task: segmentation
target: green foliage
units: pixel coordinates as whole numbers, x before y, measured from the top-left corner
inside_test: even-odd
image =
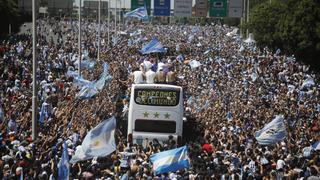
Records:
[[[280,28],[280,25],[281,21],[279,21],[285,13],[286,6],[283,2],[274,1],[270,4],[269,2],[265,2],[256,6],[256,7],[251,10],[250,22],[246,25],[254,35],[255,38],[259,45],[271,47],[281,47],[281,42],[280,38],[281,36],[279,26]]]
[[[254,35],[255,38],[260,46],[267,46],[274,49],[279,47],[284,52],[290,54],[295,54],[298,60],[304,61],[315,66],[313,68],[320,70],[319,56],[320,48],[320,1],[316,0],[298,0],[300,1],[292,0],[272,0],[272,2],[266,1],[252,8],[250,16],[250,22],[246,25]]]
[[[240,19],[238,18],[225,17],[224,19],[223,17],[223,24],[226,24],[230,26],[239,26],[240,24]]]
[[[0,36],[2,36],[8,33],[8,28],[9,24],[12,24],[12,26],[16,26],[18,24],[19,18],[19,12],[17,2],[17,0],[0,0],[0,10],[1,14],[0,19],[1,24],[0,29]]]

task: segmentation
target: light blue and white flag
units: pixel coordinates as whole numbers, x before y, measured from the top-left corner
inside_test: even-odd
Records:
[[[315,83],[312,77],[308,77],[303,83],[301,87],[301,90],[308,89],[313,86],[315,85]]]
[[[199,32],[200,32],[200,27],[198,26],[194,26],[191,31],[191,32],[195,34]]]
[[[113,76],[109,75],[108,70],[109,67],[107,63],[104,63],[103,68],[104,69],[102,74],[99,80],[94,83],[94,85],[96,89],[101,91],[104,87],[106,83],[106,81],[108,81],[112,79],[112,77]]]
[[[254,72],[253,72],[250,77],[251,77],[252,81],[255,82],[258,77],[258,75]]]
[[[48,108],[47,106],[49,105],[45,102],[43,102],[41,107],[40,114],[39,122],[42,124],[44,123],[45,119],[49,117]]]
[[[94,61],[86,60],[82,60],[81,63],[81,68],[91,70],[94,68],[96,62]],[[74,64],[77,68],[79,65],[79,60],[76,60],[74,63]]]
[[[80,88],[84,87],[82,86],[87,86],[91,84],[92,84],[92,82],[83,78],[82,76],[77,76],[79,75],[75,76],[74,77],[73,81],[74,85]]]
[[[165,151],[151,155],[150,159],[153,165],[153,170],[156,174],[160,174],[170,172],[174,172],[181,169],[188,168],[190,166],[188,154],[187,150],[187,146],[183,146],[183,147],[178,148],[166,151]]]
[[[86,99],[90,98],[95,97],[99,90],[101,91],[104,87],[106,83],[112,80],[112,76],[108,73],[109,65],[106,63],[104,63],[103,66],[103,71],[101,75],[99,80],[95,81],[92,82],[84,79],[80,76],[76,76],[74,77],[74,81],[75,85],[81,88],[80,92],[76,94],[76,98],[82,99]]]
[[[76,95],[76,98],[81,99],[89,99],[95,97],[98,93],[98,89],[93,85],[95,84],[91,84],[89,85],[83,86],[80,91],[80,93],[79,91]]]
[[[206,55],[211,52],[211,49],[209,49],[207,50],[202,54]]]
[[[209,108],[210,102],[209,100],[206,100],[204,106],[203,105],[202,109],[206,109]]]
[[[183,62],[184,59],[183,54],[182,56],[181,54],[177,56],[176,59],[177,61],[182,62]]]
[[[269,123],[262,129],[256,132],[255,137],[259,144],[264,145],[270,145],[275,144],[280,141],[284,139],[286,136],[286,132],[283,115],[279,115]]]
[[[0,124],[4,119],[4,112],[2,108],[1,107],[0,105]]]
[[[230,112],[228,112],[226,117],[228,121],[232,121],[233,119],[233,114]]]
[[[193,101],[193,97],[191,96],[190,96],[187,101],[187,103],[189,106],[192,105]]]
[[[320,150],[320,141],[316,141],[318,142],[315,142],[312,146],[313,149],[316,150]]]
[[[125,13],[124,15],[125,19],[127,17],[135,17],[141,20],[141,19],[143,20],[148,19],[148,15],[147,10],[145,7],[140,7],[132,11]]]
[[[82,145],[77,147],[76,150],[75,155],[71,158],[70,163],[75,163],[79,161],[90,159],[94,157],[102,157],[106,156],[110,154],[116,150],[116,145],[114,136],[116,125],[116,121],[115,117],[112,117],[107,120],[105,120],[99,124],[94,128],[88,132],[82,143]]]
[[[66,74],[68,78],[69,77],[76,77],[80,74],[79,73],[70,68],[69,68]]]
[[[152,37],[154,38],[147,44],[143,47],[142,48],[140,51],[142,54],[148,54],[157,52],[162,53],[166,52],[166,50],[156,37]]]
[[[194,37],[194,35],[189,35],[188,38],[187,42],[190,43],[193,41]]]
[[[64,180],[68,180],[69,178],[69,159],[67,143],[65,141],[63,145],[63,150],[61,158],[58,164],[58,179]]]
[[[192,69],[196,68],[202,65],[201,64],[199,61],[195,60],[191,60],[189,63],[189,64],[191,68]]]

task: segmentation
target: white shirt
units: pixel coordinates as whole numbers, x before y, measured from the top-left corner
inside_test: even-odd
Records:
[[[146,83],[151,84],[155,83],[154,82],[154,79],[156,75],[156,73],[154,71],[150,70],[149,69],[146,73]]]
[[[133,72],[134,80],[134,84],[139,84],[144,83],[143,76],[143,72],[141,71],[135,71]]]
[[[277,170],[282,169],[284,168],[285,162],[281,159],[280,158],[277,162],[276,167]]]

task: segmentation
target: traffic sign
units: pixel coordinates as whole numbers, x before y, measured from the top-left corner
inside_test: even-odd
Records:
[[[181,17],[190,17],[192,14],[192,0],[175,0],[174,3],[174,16]]]
[[[210,0],[209,3],[209,16],[212,17],[226,17],[227,15],[227,9],[228,5],[227,4],[227,0]]]
[[[154,0],[154,16],[170,16],[171,7],[170,4],[171,6],[170,0]]]

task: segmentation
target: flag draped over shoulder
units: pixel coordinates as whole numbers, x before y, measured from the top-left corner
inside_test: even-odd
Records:
[[[284,119],[283,115],[279,115],[269,123],[262,129],[256,132],[255,137],[259,144],[264,145],[270,145],[275,144],[280,141],[284,139],[286,135],[286,132],[284,123]]]
[[[109,155],[111,153],[116,150],[116,145],[114,135],[115,130],[116,126],[116,121],[115,117],[112,117],[107,120],[104,121],[99,124],[94,128],[88,132],[82,143],[82,145],[77,147],[76,150],[75,154],[70,161],[71,163],[75,163],[79,161],[84,160],[90,159],[94,157],[101,157]]]
[[[144,7],[140,7],[132,11],[128,12],[124,14],[124,17],[135,17],[139,19],[143,19],[143,20],[148,18],[148,16],[147,9]]]
[[[167,51],[165,49],[163,46],[156,37],[152,37],[154,38],[147,44],[143,47],[142,48],[140,51],[142,54],[148,54],[158,52],[162,53]]]
[[[64,142],[63,146],[63,150],[61,158],[58,165],[58,179],[64,180],[68,180],[69,178],[69,161],[68,150],[66,142]]]
[[[153,164],[153,169],[156,174],[160,174],[169,172],[173,172],[181,169],[188,168],[190,166],[188,154],[187,149],[187,145],[182,147],[154,154],[150,157],[150,159]]]

